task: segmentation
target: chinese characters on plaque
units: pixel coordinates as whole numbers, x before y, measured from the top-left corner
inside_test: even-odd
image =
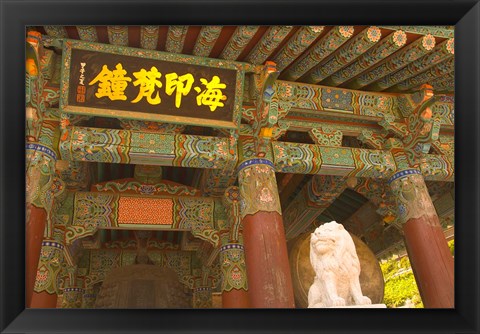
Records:
[[[63,105],[65,112],[85,112],[101,115],[121,115],[126,111],[130,118],[138,113],[140,119],[156,115],[167,116],[190,119],[194,123],[196,118],[234,124],[234,110],[237,103],[236,96],[238,89],[238,79],[237,70],[233,68],[214,67],[196,63],[182,62],[169,61],[147,57],[135,56],[72,48],[69,61],[68,76],[68,100]]]
[[[130,102],[135,104],[145,97],[149,104],[156,105],[161,103],[161,98],[157,89],[163,86],[160,80],[162,73],[154,66],[148,71],[142,68],[140,71],[132,73],[136,80],[132,82],[132,78],[128,76],[121,63],[118,63],[114,70],[109,70],[107,65],[103,65],[102,70],[88,85],[93,85],[98,83],[98,88],[95,94],[97,98],[107,97],[111,100],[128,100],[124,92],[130,82],[139,88],[139,92],[136,98]],[[219,107],[223,107],[226,96],[223,95],[222,90],[226,88],[226,84],[220,82],[220,78],[215,75],[209,83],[206,78],[200,78],[200,82],[206,87],[203,91],[200,87],[193,87],[198,94],[196,100],[198,106],[205,105],[209,107],[212,113]],[[175,108],[181,108],[182,96],[189,94],[195,81],[194,76],[190,73],[179,76],[173,72],[165,75],[165,91],[167,95],[172,95],[175,91]],[[84,100],[84,95],[80,99],[77,94],[77,101]]]

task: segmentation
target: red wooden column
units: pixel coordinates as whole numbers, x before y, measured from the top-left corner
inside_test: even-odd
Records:
[[[222,304],[223,308],[249,308],[248,289],[245,264],[244,249],[243,245],[240,243],[227,243],[220,248],[220,262],[222,273]]]
[[[25,267],[26,275],[26,306],[30,307],[37,271],[44,232],[45,231],[47,212],[42,208],[38,208],[28,202],[26,205],[26,269]]]
[[[38,292],[33,292],[31,299],[30,308],[56,308],[57,306],[57,301],[58,295],[56,294],[50,294],[46,292],[36,293]]]
[[[58,295],[57,278],[60,272],[63,259],[64,245],[54,240],[44,240],[41,244],[40,256],[39,257],[37,270],[35,270],[36,276],[34,284],[34,288],[31,297],[29,307],[34,308],[56,308]]]
[[[254,308],[295,308],[294,299],[285,234],[282,218],[280,203],[272,161],[265,159],[251,159],[239,164],[239,186],[241,198],[241,203],[240,207],[243,227],[243,234],[248,281],[250,306]]]
[[[212,308],[212,282],[206,277],[203,274],[202,277],[196,277],[194,280],[193,291],[192,304],[193,308]]]
[[[454,262],[433,204],[424,181],[423,177],[418,169],[405,169],[393,175],[389,181],[398,205],[399,218],[403,226],[406,247],[412,268],[425,308],[454,308]]]
[[[56,156],[55,152],[49,147],[39,143],[27,143],[26,148],[26,160],[27,164],[26,169],[26,226],[25,224],[26,234],[26,306],[30,308],[36,278],[42,244],[47,225],[48,217],[53,204],[53,199],[52,184],[54,179]]]

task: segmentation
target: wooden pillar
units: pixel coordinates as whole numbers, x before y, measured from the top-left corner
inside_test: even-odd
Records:
[[[389,181],[397,202],[399,217],[400,221],[403,225],[405,243],[412,268],[423,303],[426,308],[454,308],[454,262],[433,204],[421,173],[418,169],[405,169],[393,175]]]
[[[42,243],[46,224],[47,212],[42,208],[38,208],[30,203],[26,203],[26,215],[27,219],[26,224],[26,288],[26,306],[31,308],[31,302],[37,271]]]
[[[25,224],[26,234],[26,306],[30,307],[37,274],[37,268],[39,264],[40,252],[44,238],[48,231],[48,223],[53,205],[54,197],[58,189],[54,186],[55,172],[55,166],[57,159],[57,155],[53,147],[53,138],[60,122],[48,120],[42,123],[40,131],[40,142],[28,142],[26,145],[26,220]]]
[[[57,301],[58,295],[56,294],[50,294],[46,292],[33,292],[31,299],[30,308],[56,308],[57,306]]]
[[[241,198],[241,212],[249,292],[250,306],[254,308],[295,308],[294,297],[288,258],[286,240],[273,164],[269,159],[251,159],[239,164],[239,186]]]
[[[83,299],[84,291],[83,287],[78,287],[75,286],[71,287],[65,287],[63,290],[62,308],[81,308],[83,304]]]
[[[221,247],[220,252],[220,262],[222,273],[222,304],[223,308],[249,308],[247,277],[246,272],[244,252],[244,248],[242,244],[229,243]]]
[[[193,308],[212,308],[212,294],[211,287],[209,286],[203,286],[202,285],[194,287],[193,296]]]
[[[84,289],[84,292],[82,300],[82,308],[85,308],[90,309],[95,307],[95,303],[97,295],[96,291],[94,287],[88,287]]]
[[[31,296],[29,308],[56,308],[58,293],[57,278],[60,272],[63,258],[64,245],[54,240],[45,240],[40,244],[42,245],[37,268],[34,288]]]

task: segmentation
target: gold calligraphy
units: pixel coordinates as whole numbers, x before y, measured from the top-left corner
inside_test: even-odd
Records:
[[[138,94],[130,103],[137,103],[145,98],[148,103],[152,105],[159,105],[162,101],[159,90],[164,86],[160,80],[163,76],[154,65],[148,70],[143,68],[136,72],[131,73],[136,80],[132,82],[132,77],[127,76],[127,72],[121,63],[117,63],[114,70],[110,70],[107,65],[103,65],[101,72],[88,84],[90,86],[98,84],[95,96],[98,98],[108,97],[111,101],[120,100],[125,101],[129,98],[124,94],[130,82],[136,87],[138,87]],[[207,106],[213,113],[217,108],[224,107],[224,102],[227,98],[223,92],[227,87],[226,83],[222,83],[219,76],[214,75],[210,81],[205,78],[200,78],[199,80],[203,88],[193,86],[195,79],[192,73],[188,73],[181,75],[173,72],[165,74],[165,93],[171,97],[175,92],[175,107],[180,109],[182,102],[182,97],[186,96],[193,90],[197,92],[196,100],[197,106]]]

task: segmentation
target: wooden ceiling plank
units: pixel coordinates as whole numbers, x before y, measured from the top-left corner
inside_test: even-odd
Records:
[[[236,60],[240,55],[249,42],[253,37],[257,31],[259,27],[257,26],[239,26],[237,28],[227,44],[218,58],[229,60]]]
[[[323,37],[308,52],[303,55],[286,71],[282,74],[281,79],[284,80],[295,81],[317,65],[320,62],[333,53],[344,43],[353,36],[354,30],[355,30],[353,26],[335,26]]]
[[[258,65],[263,64],[279,45],[294,27],[290,26],[270,26],[262,37],[246,58],[245,61],[251,63]]]
[[[317,83],[323,80],[346,66],[366,52],[381,39],[381,32],[378,27],[372,26],[364,30],[340,47],[329,57],[314,67],[314,68],[302,81],[310,83]]]
[[[307,49],[324,30],[324,26],[304,26],[299,29],[277,54],[273,59],[277,66],[277,70],[281,71],[289,65]]]
[[[79,36],[81,40],[91,42],[98,42],[98,37],[97,30],[95,26],[76,26],[77,31]]]
[[[198,56],[205,57],[209,57],[210,54],[222,30],[222,26],[203,26],[201,29],[196,41],[193,51],[193,55]]]
[[[128,38],[128,26],[107,26],[108,36],[109,43],[113,45],[124,46],[128,46],[129,41]]]
[[[352,77],[362,72],[371,66],[379,62],[386,57],[398,50],[405,45],[407,38],[405,32],[401,30],[397,30],[383,39],[372,47],[354,62],[342,69],[338,71],[327,79],[322,81],[322,84],[329,86],[337,86],[343,83]]]
[[[454,39],[452,38],[439,44],[430,52],[396,72],[385,76],[376,82],[365,87],[365,90],[370,90],[381,91],[393,86],[396,84],[414,76],[429,68],[454,55]]]
[[[412,62],[432,51],[436,44],[435,39],[431,34],[422,37],[405,47],[396,52],[368,70],[356,78],[354,78],[345,86],[351,89],[358,89],[367,85],[406,66]]]
[[[183,49],[185,38],[187,34],[188,30],[188,26],[169,26],[168,31],[165,49],[167,52],[176,53],[181,53]]]
[[[141,26],[140,33],[140,46],[144,49],[155,50],[157,49],[159,34],[159,30],[160,30],[159,26]]]

